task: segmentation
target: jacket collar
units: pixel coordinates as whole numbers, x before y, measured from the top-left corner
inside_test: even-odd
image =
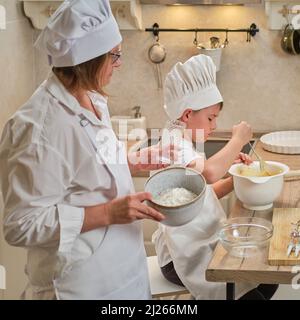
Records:
[[[75,97],[69,93],[61,82],[53,72],[52,71],[49,77],[46,81],[44,85],[47,91],[53,96],[62,104],[66,107],[72,112],[76,115],[82,115],[89,120],[92,124],[97,125],[102,125],[102,121],[97,118],[93,113],[86,109],[82,107],[81,106]],[[103,99],[105,99],[104,96]]]

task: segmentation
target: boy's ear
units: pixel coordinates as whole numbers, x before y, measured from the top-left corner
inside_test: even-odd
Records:
[[[186,109],[183,113],[181,119],[182,122],[185,122],[189,121],[193,111],[192,109]]]

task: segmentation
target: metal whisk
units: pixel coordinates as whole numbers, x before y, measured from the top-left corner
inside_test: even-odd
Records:
[[[261,171],[265,171],[266,169],[266,164],[264,160],[258,155],[252,146],[250,142],[248,143],[255,156],[256,156],[259,161],[260,165],[260,169]]]

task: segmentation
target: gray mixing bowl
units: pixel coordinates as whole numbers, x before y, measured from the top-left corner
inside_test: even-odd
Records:
[[[201,210],[204,202],[206,186],[206,182],[204,177],[200,173],[195,170],[188,168],[173,166],[156,172],[145,182],[145,191],[151,193],[154,199],[159,194],[167,189],[178,188],[184,188],[198,195],[191,202],[176,206],[167,206],[159,204],[154,201],[147,201],[148,205],[154,208],[165,215],[167,218],[160,222],[169,226],[181,226],[191,221]]]

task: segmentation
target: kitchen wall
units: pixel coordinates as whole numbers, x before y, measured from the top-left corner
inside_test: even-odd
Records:
[[[262,5],[225,7],[199,6],[175,7],[150,5],[143,7],[143,27],[151,27],[155,21],[162,27],[181,28],[207,27],[212,28],[246,28],[254,21],[261,30],[251,42],[246,43],[246,33],[229,33],[229,45],[223,52],[221,69],[217,75],[218,84],[225,101],[225,106],[219,118],[218,129],[230,129],[233,124],[242,119],[249,121],[255,130],[299,129],[300,109],[300,56],[294,56],[284,53],[280,46],[280,31],[269,31],[267,27],[267,19]],[[0,66],[6,79],[1,81],[0,94],[0,128],[11,113],[30,96],[34,89],[46,76],[49,71],[46,58],[33,48],[33,43],[39,32],[32,29],[22,12],[20,3],[16,0],[0,0],[0,4],[7,8],[8,20],[7,30],[0,32]],[[143,114],[147,116],[148,127],[159,127],[164,125],[166,117],[162,108],[163,102],[162,90],[157,90],[156,68],[148,59],[147,52],[154,40],[152,33],[140,31],[122,31],[123,39],[123,66],[115,72],[112,83],[109,87],[111,114],[129,114],[132,106],[141,105]],[[193,44],[194,33],[168,33],[160,33],[160,41],[167,49],[167,60],[160,66],[163,78],[177,61],[183,61],[198,53]],[[205,43],[214,34],[224,40],[224,33],[198,33],[198,40]]]
[[[261,30],[251,42],[246,43],[246,33],[229,33],[229,45],[223,52],[221,69],[217,75],[217,81],[225,102],[218,124],[220,129],[230,129],[233,124],[240,120],[247,120],[257,130],[300,129],[300,56],[291,56],[282,51],[280,44],[281,35],[279,31],[269,31],[267,27],[267,19],[262,5],[255,5],[251,7],[238,6],[232,7],[213,7],[209,6],[189,7],[145,6],[143,10],[143,27],[151,27],[155,21],[163,28],[206,28],[247,28],[254,21]],[[141,105],[143,114],[147,116],[149,127],[159,127],[163,125],[166,119],[162,106],[163,104],[162,91],[157,89],[155,67],[148,61],[147,54],[148,49],[154,40],[152,33],[127,31],[122,33],[124,38],[123,46],[124,56],[124,63],[121,69],[115,74],[110,90],[112,97],[110,106],[113,114],[127,114],[130,108],[137,104]],[[184,61],[198,52],[193,45],[194,33],[168,33],[160,33],[160,41],[166,47],[167,53],[166,61],[161,65],[161,70],[164,77],[173,65],[178,61]],[[206,42],[213,34],[199,33],[198,37],[200,41]],[[224,41],[224,33],[215,33],[221,37]]]
[[[17,0],[0,0],[0,5],[4,6],[6,10],[6,30],[0,30],[0,121],[0,131],[3,125],[8,118],[32,93],[35,87],[35,78],[36,70],[34,60],[34,52],[32,44],[33,40],[33,32],[28,20],[24,17],[21,6],[21,2]],[[6,270],[6,290],[0,290],[0,299],[18,299],[27,282],[24,272],[26,257],[25,249],[15,248],[7,245],[3,238],[2,227],[2,216],[3,212],[2,208],[1,195],[0,197],[0,265],[4,266]]]
[[[6,30],[0,30],[0,78],[0,125],[1,129],[7,119],[32,93],[34,89],[35,78],[34,61],[34,51],[32,45],[33,32],[31,27],[22,12],[21,2],[17,0],[0,0],[0,5],[4,6],[6,10]]]

